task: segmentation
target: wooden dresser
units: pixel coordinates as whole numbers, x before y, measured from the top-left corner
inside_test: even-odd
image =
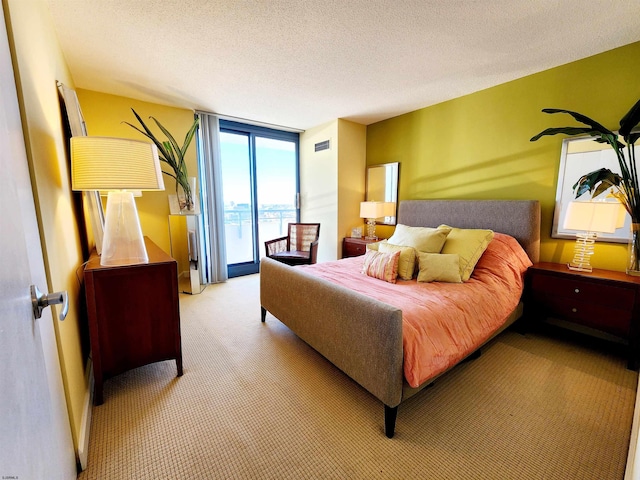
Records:
[[[178,377],[183,374],[181,343],[177,267],[177,262],[146,237],[144,238],[150,263],[124,266],[100,266],[100,257],[94,250],[84,270],[85,287],[95,385],[94,402],[97,406],[103,402],[103,383],[106,379],[131,369],[155,362],[175,359]]]
[[[538,263],[529,268],[527,275],[527,293],[525,305],[534,316],[544,316],[563,320],[611,335],[624,341],[628,346],[629,368],[637,368],[640,328],[640,277],[629,276],[623,272],[594,269],[592,273],[571,271],[565,264],[547,263]]]

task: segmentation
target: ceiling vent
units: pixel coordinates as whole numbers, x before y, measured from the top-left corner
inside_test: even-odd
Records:
[[[318,151],[326,150],[330,148],[330,140],[326,140],[315,144],[315,152],[320,152]]]

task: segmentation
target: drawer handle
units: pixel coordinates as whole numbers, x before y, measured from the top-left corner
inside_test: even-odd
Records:
[[[573,291],[575,291],[575,293],[580,293],[580,292],[579,288],[577,288]]]

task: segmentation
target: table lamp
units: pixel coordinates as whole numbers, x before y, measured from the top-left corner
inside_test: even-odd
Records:
[[[395,202],[388,202],[366,201],[360,203],[360,217],[366,219],[367,227],[367,234],[364,239],[371,240],[377,240],[377,236],[375,234],[376,219],[382,217],[391,216],[395,216]]]
[[[104,266],[126,265],[142,263],[149,263],[133,194],[134,191],[165,190],[156,146],[151,143],[131,139],[90,136],[71,137],[71,157],[72,189],[81,191],[90,190],[108,191],[104,236],[100,263]]]
[[[618,228],[623,226],[625,217],[623,207],[619,202],[596,201],[585,202],[575,201],[569,203],[564,221],[564,229],[580,231],[576,235],[576,244],[574,248],[574,257],[568,268],[575,271],[592,272],[592,267],[590,263],[590,258],[594,252],[594,244],[598,233],[613,233]]]

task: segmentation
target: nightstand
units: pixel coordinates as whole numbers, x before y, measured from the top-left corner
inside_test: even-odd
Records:
[[[590,329],[607,334],[624,341],[628,346],[628,365],[631,370],[637,368],[639,340],[640,308],[640,278],[628,275],[623,272],[594,269],[592,273],[571,271],[565,264],[545,263],[538,263],[529,268],[527,273],[526,308],[536,317],[548,317],[566,321],[576,325],[587,327],[586,334]]]
[[[383,240],[381,237],[375,240],[368,240],[363,237],[360,238],[346,237],[343,239],[342,258],[354,257],[362,255],[366,253],[366,245],[368,244],[377,242]]]
[[[178,291],[177,262],[146,237],[145,244],[149,259],[147,264],[115,266],[100,266],[100,258],[94,250],[84,270],[85,289],[95,385],[94,404],[99,406],[103,401],[103,384],[106,379],[131,369],[155,362],[175,359],[178,377],[183,374]]]

